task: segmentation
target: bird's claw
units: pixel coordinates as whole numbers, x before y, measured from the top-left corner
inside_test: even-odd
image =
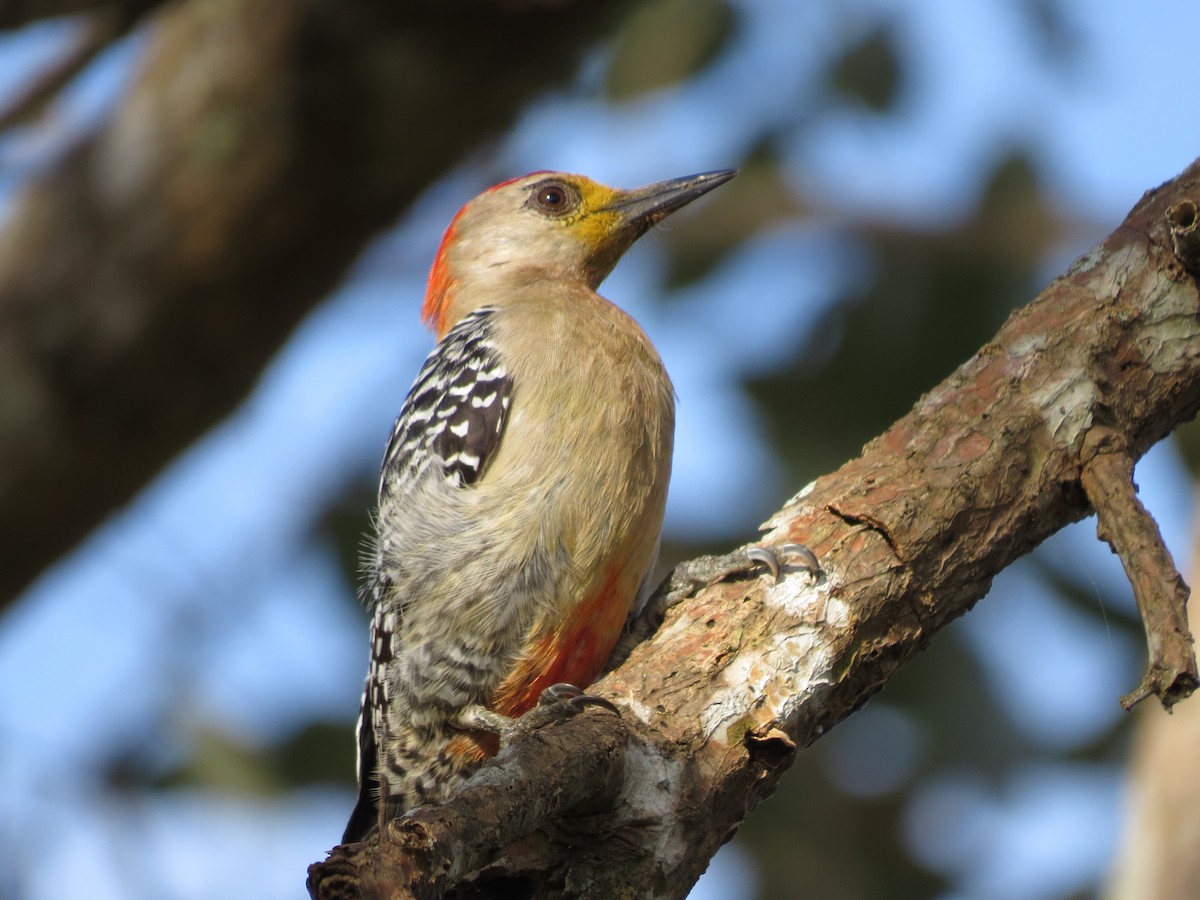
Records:
[[[565,703],[579,710],[589,706],[597,706],[608,710],[620,716],[619,710],[609,699],[596,695],[588,694],[578,687],[568,683],[556,683],[545,688],[541,694],[538,702],[538,706],[547,706],[558,703]]]
[[[778,584],[782,567],[780,560],[780,556],[796,555],[801,565],[812,574],[819,578],[822,572],[818,559],[811,549],[802,544],[794,543],[789,543],[780,546],[777,550],[761,546],[747,548],[746,555],[749,560],[763,564],[769,571],[774,581]]]

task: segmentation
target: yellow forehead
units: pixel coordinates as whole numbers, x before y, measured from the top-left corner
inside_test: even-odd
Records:
[[[599,183],[585,176],[572,176],[570,180],[579,191],[582,199],[582,207],[584,211],[591,211],[602,209],[610,204],[620,195],[621,191]]]

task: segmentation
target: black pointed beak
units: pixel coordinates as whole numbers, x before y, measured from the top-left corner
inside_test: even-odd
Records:
[[[672,213],[731,179],[737,174],[737,170],[729,169],[702,173],[663,181],[621,193],[607,208],[620,213],[626,226],[634,228],[639,235]]]

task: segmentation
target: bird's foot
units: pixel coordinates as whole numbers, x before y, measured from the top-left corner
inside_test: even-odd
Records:
[[[606,698],[587,693],[577,686],[567,683],[557,683],[549,686],[543,690],[536,705],[523,714],[517,721],[519,729],[533,731],[551,723],[564,721],[573,717],[589,707],[599,707],[619,716],[620,712],[613,702]]]
[[[539,698],[538,707],[544,707],[559,704],[566,704],[578,711],[588,706],[597,706],[608,710],[615,714],[620,715],[619,709],[609,699],[596,695],[588,694],[580,688],[572,684],[566,683],[556,683],[545,688]]]
[[[789,557],[798,557],[797,564],[818,578],[823,574],[816,556],[808,547],[797,543],[790,543],[774,548],[762,546],[753,546],[721,556],[704,556],[677,566],[669,578],[667,608],[682,599],[709,585],[722,581],[734,575],[752,572],[758,566],[764,566],[776,583],[791,563]]]
[[[519,717],[510,717],[482,706],[470,706],[459,715],[456,725],[463,729],[493,733],[499,736],[501,745],[506,744],[519,731],[536,729],[549,722],[569,718],[590,706],[600,707],[620,716],[619,708],[606,698],[586,693],[577,686],[566,683],[556,683],[545,688],[534,706]]]
[[[462,729],[494,733],[502,736],[511,730],[517,720],[512,717],[502,714],[481,705],[475,705],[462,710],[453,724]]]
[[[640,612],[631,620],[613,652],[607,668],[608,672],[622,664],[636,646],[657,630],[668,611],[707,587],[735,575],[752,574],[757,567],[764,567],[776,583],[792,563],[788,557],[797,557],[796,565],[805,569],[818,581],[824,576],[816,556],[807,546],[795,542],[776,547],[752,546],[720,556],[703,556],[677,565],[656,589]]]
[[[823,573],[816,555],[807,546],[797,543],[789,543],[780,546],[777,550],[761,546],[752,546],[745,551],[747,557],[750,561],[760,563],[766,566],[777,584],[782,571],[788,563],[788,556],[798,557],[798,565],[819,579]]]

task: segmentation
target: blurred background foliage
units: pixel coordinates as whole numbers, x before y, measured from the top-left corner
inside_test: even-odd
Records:
[[[584,169],[600,179],[630,185],[702,169],[739,165],[740,178],[645,240],[611,279],[605,292],[637,314],[663,349],[682,399],[678,460],[663,565],[750,539],[755,525],[809,480],[843,463],[970,355],[1069,261],[1117,225],[1140,192],[1180,171],[1200,149],[1200,119],[1138,137],[1169,105],[1152,106],[1136,72],[1173,56],[1166,44],[1200,24],[1185,2],[1154,4],[1159,14],[1078,0],[789,4],[788,0],[653,0],[636,4],[580,57],[574,75],[531,103],[507,132],[479,146],[361,255],[332,296],[303,322],[238,410],[160,475],[137,499],[26,592],[0,619],[0,842],[6,854],[0,897],[120,897],[299,896],[305,867],[336,842],[352,797],[351,733],[366,650],[366,619],[355,594],[379,450],[428,341],[415,322],[422,282],[440,230],[458,206],[486,184],[534,168]],[[717,860],[694,896],[743,898],[1080,897],[1098,890],[1114,858],[1130,724],[1116,700],[1137,681],[1141,640],[1126,583],[1087,523],[1064,533],[998,579],[990,597],[896,677],[879,697],[808,751]],[[155,18],[82,72],[58,101],[0,135],[4,228],[20,227],[16,197],[120,105]],[[1177,555],[1188,551],[1190,488],[1183,459],[1197,459],[1195,428],[1148,458],[1138,478]],[[0,46],[0,81],[13,99],[83,26],[70,19],[13,28]],[[422,128],[453,128],[454,109]]]

